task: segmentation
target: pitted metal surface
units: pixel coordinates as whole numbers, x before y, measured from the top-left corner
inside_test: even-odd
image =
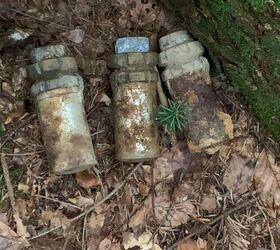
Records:
[[[53,172],[58,175],[79,172],[92,167],[97,164],[88,125],[86,119],[83,101],[83,79],[78,74],[77,64],[74,57],[65,57],[66,53],[63,45],[36,48],[32,53],[32,59],[35,63],[29,66],[29,76],[36,80],[31,89],[31,94],[35,101],[37,107],[37,111],[41,127],[49,165]]]
[[[116,159],[124,161],[145,161],[153,159],[159,155],[159,138],[158,129],[155,120],[157,104],[156,103],[156,85],[149,82],[144,83],[142,82],[134,82],[125,84],[119,86],[114,98],[115,118],[115,133]]]
[[[64,74],[69,73],[67,74],[73,73],[78,71],[78,67],[76,61],[74,57],[60,57],[62,58],[57,58],[47,59],[33,64],[28,66],[28,71],[29,77],[36,80],[40,79],[44,79],[53,78],[58,75]]]
[[[152,160],[158,156],[160,151],[159,142],[159,134],[157,125],[155,121],[157,106],[157,101],[156,82],[158,79],[158,73],[153,69],[158,60],[157,54],[149,52],[149,44],[147,39],[138,38],[140,39],[131,38],[118,39],[116,46],[116,53],[122,51],[123,54],[116,54],[109,59],[109,66],[116,69],[111,75],[110,80],[113,92],[114,116],[114,128],[115,142],[116,158],[121,161],[135,162]],[[144,50],[142,47],[142,42],[146,43]],[[137,53],[141,51],[144,53]]]
[[[64,45],[51,45],[53,46],[48,46],[36,48],[31,51],[31,59],[33,63],[40,62],[40,61],[49,59],[53,58],[57,58],[66,56],[66,49]]]
[[[149,68],[157,65],[158,63],[158,56],[157,54],[153,52],[149,52],[145,53],[133,52],[135,53],[126,53],[113,55],[109,57],[108,63],[109,67],[116,69],[126,68],[137,67],[141,67],[141,68],[145,67]]]

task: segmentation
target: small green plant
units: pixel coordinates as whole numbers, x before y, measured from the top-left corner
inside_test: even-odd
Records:
[[[187,120],[188,113],[189,109],[188,109],[187,105],[181,102],[174,102],[172,101],[168,107],[161,105],[160,104],[159,110],[157,116],[157,120],[160,125],[164,127],[168,130],[172,132],[177,132],[181,131],[185,127]]]

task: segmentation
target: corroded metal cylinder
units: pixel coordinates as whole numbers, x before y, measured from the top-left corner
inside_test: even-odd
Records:
[[[31,52],[31,56],[33,64],[28,67],[29,77],[36,80],[31,89],[31,94],[35,101],[47,155],[48,163],[53,172],[58,175],[75,173],[92,167],[97,164],[89,129],[86,119],[83,103],[83,78],[77,74],[77,65],[74,57],[66,57],[65,47],[61,45],[52,46],[37,48]]]
[[[205,151],[211,154],[216,152],[220,147],[224,140],[232,137],[233,129],[231,117],[219,108],[215,94],[210,85],[209,64],[207,59],[202,56],[204,51],[203,47],[200,42],[192,40],[186,31],[177,31],[161,38],[159,42],[161,51],[158,63],[166,69],[162,72],[162,77],[165,82],[173,99],[187,103],[190,108],[190,115],[187,126],[187,136],[189,149],[196,152]]]
[[[156,158],[160,153],[158,128],[155,121],[157,106],[157,101],[156,82],[158,79],[158,75],[154,68],[158,61],[158,57],[156,53],[149,52],[149,41],[145,38],[121,38],[116,41],[116,50],[117,54],[113,55],[109,60],[109,66],[115,70],[111,75],[110,80],[113,92],[114,116],[114,126],[115,146],[116,158],[121,161],[131,162],[146,161]]]

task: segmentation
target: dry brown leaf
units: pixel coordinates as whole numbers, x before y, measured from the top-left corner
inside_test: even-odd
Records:
[[[179,170],[184,170],[197,169],[194,171],[201,172],[202,162],[205,157],[203,154],[192,153],[187,149],[187,145],[185,141],[183,141],[176,145],[171,150],[166,152],[155,160],[153,168],[154,183],[165,181],[165,182],[172,181],[174,177],[175,172]],[[146,182],[151,185],[152,183],[151,179],[152,175],[152,167],[148,165],[143,165],[142,167],[144,171],[144,177]]]
[[[237,137],[247,134],[248,130],[248,116],[245,111],[241,111],[240,113],[237,121],[234,125],[234,137]]]
[[[4,123],[6,126],[6,124],[10,124],[15,119],[22,117],[25,113],[26,112],[25,107],[23,102],[16,102],[18,103],[14,104],[14,108],[13,111],[10,112],[6,118],[6,119]]]
[[[161,248],[151,240],[152,235],[151,233],[147,231],[148,232],[143,232],[143,234],[138,237],[135,236],[134,233],[125,232],[123,235],[123,245],[124,249],[133,249],[137,247],[140,247],[141,250],[150,250],[155,248],[156,249],[160,250]]]
[[[102,93],[98,101],[96,102],[101,102],[102,104],[102,102],[106,104],[104,105],[110,106],[111,102],[111,98],[109,97],[104,93]]]
[[[202,200],[200,205],[202,209],[210,212],[214,211],[217,207],[216,196],[207,195],[203,195]]]
[[[120,244],[121,243],[112,243],[111,239],[108,237],[107,237],[100,242],[98,250],[122,250],[122,248]]]
[[[75,177],[77,182],[81,187],[86,188],[92,188],[97,186],[100,185],[100,181],[99,180],[96,176],[96,175],[91,172],[92,171],[86,170],[85,171],[79,172],[75,174]]]
[[[280,208],[280,166],[275,163],[275,158],[269,153],[264,149],[259,156],[256,165],[254,175],[255,188],[259,192],[264,203],[268,206],[274,208]]]
[[[191,239],[189,239],[181,243],[179,243],[179,245],[177,246],[177,250],[200,250],[199,246],[198,246],[197,242]]]
[[[67,217],[60,211],[43,211],[41,215],[41,221],[45,224],[49,224],[51,229],[55,227],[60,226],[62,227],[62,230],[56,230],[55,233],[60,236],[62,235],[69,226],[69,221]]]
[[[27,241],[23,237],[19,237],[12,229],[2,222],[0,220],[0,250],[20,250],[28,246],[29,245]]]
[[[250,186],[252,185],[252,179],[254,170],[252,166],[251,167],[251,162],[246,159],[235,153],[232,155],[224,174],[223,180],[223,184],[230,190],[234,193],[239,195],[249,190]]]
[[[252,159],[252,160],[255,159],[256,142],[255,138],[251,137],[239,137],[232,140],[231,141],[229,145],[223,145],[220,150],[219,152],[219,156],[223,158],[227,158],[232,153],[237,153],[241,156],[243,156]]]

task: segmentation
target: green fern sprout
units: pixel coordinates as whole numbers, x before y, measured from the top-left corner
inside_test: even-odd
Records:
[[[186,104],[185,104],[181,102],[174,102],[172,101],[168,107],[161,105],[160,104],[159,110],[157,116],[157,120],[159,124],[160,125],[164,127],[168,130],[172,132],[178,132],[184,129],[187,121],[188,112],[189,110]]]

